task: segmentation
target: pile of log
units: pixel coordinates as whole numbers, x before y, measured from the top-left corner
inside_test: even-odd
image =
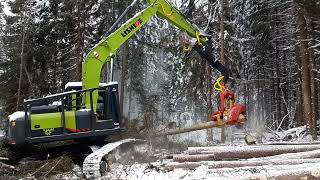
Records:
[[[320,178],[320,144],[268,144],[266,145],[238,146],[222,146],[200,147],[189,147],[186,154],[178,154],[172,155],[173,161],[167,164],[166,165],[167,170],[172,170],[177,168],[190,169],[195,169],[201,166],[206,166],[207,168],[218,172],[237,168],[245,169],[247,168],[269,166],[279,167],[279,169],[287,169],[273,174],[267,174],[275,179],[292,179],[303,177],[307,177]],[[314,169],[302,169],[292,168],[302,164],[306,164]],[[265,174],[259,174],[251,177],[250,179],[264,179]]]

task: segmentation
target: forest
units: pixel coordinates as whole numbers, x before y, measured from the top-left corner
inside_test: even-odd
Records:
[[[320,76],[320,0],[0,0],[0,179],[115,179],[246,179],[320,179],[320,174]],[[230,72],[229,82],[220,87],[216,86],[222,75],[221,70],[213,65],[222,63]],[[226,88],[235,93],[236,104],[230,103],[229,109],[226,103],[222,103],[221,96]],[[230,120],[235,113],[234,107],[241,107],[234,122]],[[209,48],[210,52],[202,50]]]
[[[320,2],[316,0],[245,0],[241,1],[233,0],[171,0],[170,2],[181,11],[184,15],[212,38],[215,58],[230,69],[230,87],[236,94],[238,102],[247,105],[248,130],[257,131],[279,131],[307,124],[308,133],[316,140],[317,124],[320,112]],[[60,0],[12,0],[1,2],[0,15],[1,20],[0,29],[0,100],[2,108],[2,119],[16,110],[20,110],[23,100],[62,92],[66,83],[70,81],[81,81],[81,65],[86,55],[108,30],[118,17],[132,1],[126,0],[117,1],[85,0],[64,1]],[[181,48],[188,37],[167,22],[155,17],[151,21],[123,45],[114,59],[114,75],[112,81],[119,81],[120,103],[122,120],[128,127],[156,129],[174,122],[178,127],[206,121],[209,114],[217,108],[216,93],[211,86],[219,76],[218,72],[210,67],[195,51],[184,53]],[[144,3],[138,3],[124,18],[128,19],[145,7]],[[106,82],[110,81],[105,68],[101,81]],[[207,131],[206,136],[212,139],[212,132]]]
[[[231,72],[231,89],[236,92],[238,101],[247,105],[248,121],[252,128],[257,126],[265,130],[283,130],[304,124],[308,125],[310,134],[316,135],[316,124],[319,119],[319,76],[320,32],[319,28],[320,2],[313,0],[276,1],[270,0],[248,1],[206,1],[183,0],[171,2],[191,21],[212,37],[215,58],[225,63]],[[0,94],[4,117],[17,110],[25,99],[61,92],[68,81],[81,81],[81,64],[88,51],[94,46],[131,1],[84,1],[16,0],[7,2],[10,13],[1,12],[1,55]],[[192,121],[203,120],[215,109],[215,93],[212,89],[212,84],[219,75],[215,70],[210,68],[195,52],[185,53],[181,50],[186,37],[178,30],[164,21],[154,17],[150,22],[121,48],[115,59],[115,73],[114,80],[120,82],[121,108],[124,121],[139,122],[154,126],[175,121],[181,126],[188,120]],[[127,15],[127,19],[145,6],[141,3]],[[108,81],[104,73],[101,81]]]

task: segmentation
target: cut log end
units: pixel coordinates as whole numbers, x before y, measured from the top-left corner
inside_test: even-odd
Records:
[[[256,144],[256,140],[252,135],[248,134],[247,134],[244,139],[245,139],[246,144],[249,145],[255,145]]]

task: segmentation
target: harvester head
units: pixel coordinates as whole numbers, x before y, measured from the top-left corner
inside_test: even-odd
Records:
[[[220,99],[219,110],[216,112],[212,113],[209,119],[211,121],[215,121],[219,126],[232,125],[239,125],[243,124],[246,120],[246,109],[245,105],[241,104],[235,104],[235,93],[231,91],[220,82],[221,81],[223,80],[223,77],[220,77],[214,85],[215,90],[219,91],[219,101]]]

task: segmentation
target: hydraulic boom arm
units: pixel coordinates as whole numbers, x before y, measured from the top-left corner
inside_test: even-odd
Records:
[[[133,35],[147,22],[155,15],[170,22],[181,30],[187,33],[190,37],[195,38],[197,42],[194,47],[197,52],[210,63],[211,66],[217,68],[225,78],[225,83],[228,79],[229,74],[227,69],[222,64],[215,60],[212,51],[212,45],[206,35],[202,34],[198,28],[190,22],[175,8],[165,0],[147,0],[150,5],[146,8],[130,19],[118,29],[112,33],[108,33],[106,37],[103,37],[101,41],[89,52],[83,63],[82,72],[83,89],[97,88],[99,85],[101,71],[104,64],[109,62],[112,57],[114,57],[119,47]],[[97,90],[92,94],[93,107],[95,111],[98,94]],[[90,109],[90,97],[89,93],[85,93],[85,106]]]

